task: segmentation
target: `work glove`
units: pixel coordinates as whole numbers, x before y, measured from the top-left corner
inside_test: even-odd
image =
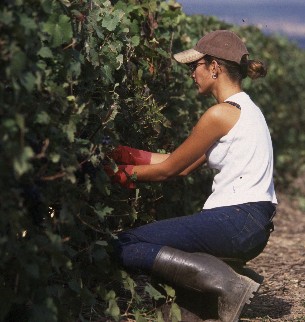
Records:
[[[113,183],[118,183],[122,186],[129,189],[135,189],[136,187],[135,180],[131,177],[133,176],[132,171],[134,166],[132,165],[121,165],[117,166],[117,171],[113,170],[111,166],[109,165],[104,165],[104,170],[106,173],[110,178]]]
[[[111,152],[110,152],[109,156],[117,163],[122,163],[128,165],[146,165],[150,164],[152,155],[152,153],[147,151],[137,149],[125,146],[120,145]]]

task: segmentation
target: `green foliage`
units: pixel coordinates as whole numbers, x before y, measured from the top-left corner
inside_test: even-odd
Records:
[[[193,176],[164,184],[139,184],[136,190],[128,191],[110,183],[102,167],[106,152],[119,143],[145,149],[171,151],[186,137],[204,110],[214,102],[210,99],[197,97],[196,90],[184,66],[179,66],[172,61],[171,54],[191,46],[203,33],[215,29],[231,27],[210,17],[188,17],[183,14],[178,3],[153,0],[138,1],[72,0],[4,0],[0,6],[1,49],[0,54],[0,167],[1,171],[0,218],[1,281],[0,288],[0,320],[27,321],[93,321],[105,316],[117,322],[121,315],[134,316],[138,322],[145,317],[134,281],[117,267],[113,259],[111,242],[119,230],[158,219],[187,214],[200,209],[209,191],[211,174],[202,168]],[[255,28],[242,28],[238,30],[245,38],[253,55],[268,61],[270,73],[267,78],[254,84],[246,82],[245,87],[262,107],[269,122],[275,145],[278,182],[289,169],[296,171],[304,159],[304,135],[302,131],[305,117],[302,107],[305,72],[302,67],[305,54],[283,39],[268,38]],[[163,298],[150,284],[145,291],[155,300]],[[179,310],[173,302],[171,312],[173,320],[180,321]],[[121,304],[125,298],[120,298],[123,292],[129,293],[128,308]],[[166,286],[167,296],[174,296],[174,291]],[[161,312],[155,312],[155,320],[162,321]]]

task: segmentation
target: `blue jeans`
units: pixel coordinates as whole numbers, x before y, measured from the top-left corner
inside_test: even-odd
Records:
[[[143,226],[120,233],[115,243],[116,254],[123,266],[129,269],[151,270],[153,263],[158,252],[164,245],[188,252],[204,252],[218,257],[239,258],[247,261],[255,257],[261,253],[266,245],[273,227],[272,219],[275,213],[275,206],[270,202],[252,202],[231,206],[227,206],[210,209],[205,209],[200,212],[189,216],[185,216],[154,222]]]

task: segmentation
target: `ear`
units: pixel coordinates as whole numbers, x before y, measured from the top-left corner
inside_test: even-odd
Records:
[[[211,64],[211,65],[214,69],[215,72],[216,70],[216,72],[220,70],[221,70],[221,66],[219,64],[216,60],[213,60]]]
[[[214,59],[209,66],[209,68],[211,75],[213,79],[216,79],[218,74],[218,64]]]
[[[219,71],[221,74],[222,70],[221,67],[217,61],[215,60],[213,60],[210,65],[211,69],[211,71],[214,75],[218,75]]]

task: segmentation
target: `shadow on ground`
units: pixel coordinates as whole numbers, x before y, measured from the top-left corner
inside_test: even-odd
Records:
[[[205,294],[201,294],[197,292],[180,289],[176,289],[176,296],[177,294],[176,302],[180,308],[183,322],[201,322],[212,319],[217,319],[217,298],[215,295],[207,293]],[[284,316],[290,314],[291,304],[280,298],[267,295],[258,295],[252,300],[251,304],[246,306],[241,314],[241,318],[254,318],[262,320],[267,317],[273,319],[280,319]],[[169,314],[169,306],[165,305],[161,305],[160,308],[163,314],[164,320],[167,322],[171,321]]]
[[[246,307],[245,308],[242,315],[243,318],[259,318],[264,319],[262,318],[268,317],[272,319],[280,319],[290,314],[292,305],[288,302],[281,298],[271,295],[258,294],[254,298],[251,303],[251,304]]]

